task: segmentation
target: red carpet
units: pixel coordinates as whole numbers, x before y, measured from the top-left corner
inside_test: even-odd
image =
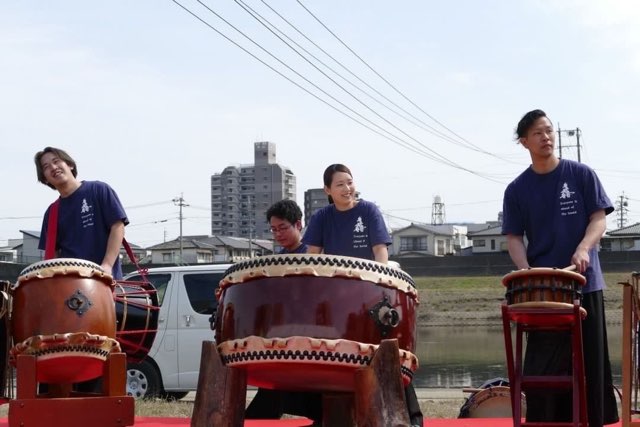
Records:
[[[475,419],[430,419],[425,421],[425,427],[510,427],[513,425],[510,418],[477,418]],[[167,418],[145,417],[136,417],[135,422],[135,427],[161,427],[172,426],[189,427],[190,423],[190,419],[186,418]],[[311,421],[304,419],[288,419],[275,421],[267,420],[246,420],[244,426],[247,427],[302,427],[311,426]],[[8,422],[6,418],[0,420],[0,427],[8,427]],[[621,422],[610,426],[621,426]]]

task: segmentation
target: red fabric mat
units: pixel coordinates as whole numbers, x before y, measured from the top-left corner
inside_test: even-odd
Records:
[[[510,418],[478,418],[476,419],[429,419],[425,421],[425,427],[510,427],[513,425]],[[136,417],[135,422],[135,427],[161,427],[172,426],[189,427],[190,423],[190,419],[186,418],[167,418],[145,417]],[[289,419],[285,420],[246,420],[244,426],[247,427],[306,427],[311,425],[310,421],[306,419]],[[8,427],[8,420],[5,418],[0,420],[0,427]],[[621,426],[621,422],[610,426],[614,427]]]

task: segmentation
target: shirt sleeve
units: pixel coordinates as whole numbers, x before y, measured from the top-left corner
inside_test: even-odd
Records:
[[[324,247],[323,240],[323,210],[321,209],[313,214],[311,218],[303,236],[302,240],[305,245],[308,245],[320,247]]]
[[[506,189],[504,194],[503,203],[502,234],[524,235],[524,222],[520,206],[518,205],[513,184],[510,184]]]
[[[370,219],[370,225],[372,232],[370,239],[371,245],[374,246],[379,244],[383,244],[390,245],[392,241],[385,224],[384,219],[379,209],[374,203],[370,203],[369,213]]]

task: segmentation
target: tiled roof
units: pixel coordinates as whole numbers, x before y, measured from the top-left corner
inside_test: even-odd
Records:
[[[606,233],[608,236],[615,237],[638,236],[640,236],[640,223],[636,223],[631,225],[614,230],[610,231]]]

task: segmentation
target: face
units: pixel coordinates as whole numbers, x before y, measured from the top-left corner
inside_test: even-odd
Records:
[[[271,231],[274,238],[279,245],[289,250],[295,249],[299,246],[301,239],[301,222],[297,221],[294,225],[287,220],[272,216],[270,220]]]
[[[530,151],[531,155],[535,157],[549,157],[554,155],[555,141],[555,132],[552,124],[547,117],[539,117],[528,130],[526,137],[520,139],[521,144]]]
[[[351,208],[356,202],[356,189],[351,175],[345,172],[334,172],[332,179],[331,186],[324,188],[327,195],[331,196],[337,208]]]
[[[44,176],[48,183],[58,188],[66,183],[75,180],[71,169],[66,162],[59,158],[56,154],[47,151],[40,159],[40,164],[42,168]]]

